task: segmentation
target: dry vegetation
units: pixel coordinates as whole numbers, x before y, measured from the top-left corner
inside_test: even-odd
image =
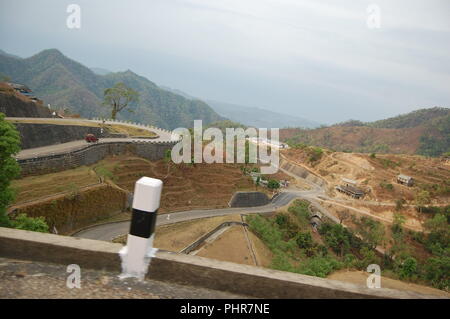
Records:
[[[322,156],[318,161],[310,162],[308,153],[303,149],[291,149],[282,153],[289,159],[305,166],[328,181],[330,187],[329,191],[333,193],[334,186],[342,183],[342,177],[359,181],[359,186],[369,192],[365,199],[394,202],[399,199],[404,199],[407,203],[414,204],[417,193],[424,190],[430,192],[430,198],[436,203],[448,203],[450,198],[450,168],[445,162],[438,158],[431,158],[415,155],[377,155],[373,156],[365,154],[324,151]],[[416,183],[414,187],[407,187],[396,183],[396,178],[399,173],[411,176],[415,179]],[[348,198],[344,195],[334,194],[339,197]]]
[[[187,210],[195,208],[212,208],[227,207],[229,201],[235,191],[246,190],[254,190],[255,186],[249,176],[244,176],[237,164],[211,164],[177,165],[163,161],[152,162],[141,158],[128,156],[118,156],[101,162],[97,165],[104,167],[112,172],[114,182],[120,187],[127,190],[132,191],[136,180],[143,176],[148,176],[161,179],[164,184],[160,212]]]
[[[249,176],[245,176],[237,165],[223,164],[209,165],[203,164],[176,166],[163,161],[151,162],[141,158],[123,155],[116,157],[111,157],[91,166],[86,166],[60,172],[36,176],[30,176],[13,181],[13,186],[17,194],[15,203],[9,210],[15,209],[19,212],[26,212],[30,217],[39,216],[44,216],[51,228],[55,226],[65,232],[96,222],[102,218],[108,218],[113,214],[123,209],[126,191],[133,191],[136,180],[143,176],[149,176],[162,179],[164,183],[160,213],[201,208],[212,208],[227,207],[233,193],[239,190],[253,190],[254,186]],[[97,191],[95,196],[90,195],[97,186],[89,186],[98,183],[101,176],[114,187],[102,188],[105,192],[104,196]],[[92,219],[85,219],[77,214],[86,214],[92,212]],[[75,215],[80,219],[79,223],[74,221]],[[60,211],[68,212],[61,216]]]
[[[159,248],[170,251],[178,252],[192,243],[221,224],[228,221],[240,221],[240,215],[236,214],[237,215],[231,215],[207,218],[176,223],[158,227],[156,231],[154,245]]]
[[[211,243],[208,243],[203,246],[196,255],[203,257],[249,265],[255,265],[255,263],[247,240],[242,226],[233,226],[228,229]]]
[[[80,228],[85,227],[110,217],[121,212],[125,209],[126,197],[126,193],[115,187],[105,184],[101,184],[82,190],[82,191],[75,189],[70,193],[49,198],[44,199],[36,203],[27,204],[14,206],[15,210],[12,215],[23,213],[30,217],[44,217],[50,229],[56,228],[59,234],[66,234]]]
[[[63,192],[68,192],[90,185],[100,182],[99,179],[91,167],[84,166],[73,169],[60,172],[35,176],[31,176],[15,180],[12,182],[12,186],[16,191],[16,195],[15,204],[20,203],[41,198]]]
[[[399,129],[393,128],[377,128],[360,126],[355,127],[334,126],[305,131],[296,128],[280,130],[280,140],[284,141],[301,136],[305,136],[300,141],[304,139],[308,140],[310,145],[319,145],[336,149],[340,151],[349,150],[356,150],[369,152],[379,148],[379,151],[388,151],[393,153],[414,154],[420,145],[420,138],[426,129],[421,126],[409,128],[403,128]]]

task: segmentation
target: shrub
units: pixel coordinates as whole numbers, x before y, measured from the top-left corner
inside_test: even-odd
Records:
[[[374,250],[366,246],[365,246],[360,249],[360,253],[363,257],[361,259],[354,262],[355,266],[360,269],[365,270],[369,264],[376,264],[380,265],[381,264],[381,260],[376,255]]]
[[[380,184],[380,188],[381,187],[387,190],[391,191],[395,188],[394,187],[391,183],[384,182],[381,182]]]
[[[300,232],[297,236],[296,242],[299,248],[304,249],[308,249],[312,247],[313,246],[313,242],[311,234],[308,232]]]
[[[425,265],[425,278],[431,282],[434,287],[441,289],[448,290],[450,287],[450,256],[444,256],[442,257],[433,257],[428,259]]]
[[[38,217],[34,218],[32,217],[28,217],[25,213],[24,215],[23,213],[18,215],[15,219],[11,221],[13,227],[17,229],[33,231],[39,232],[48,233],[49,228],[44,218],[45,217]]]
[[[406,202],[403,198],[401,199],[397,199],[396,202],[396,211],[399,211],[403,209],[404,205]]]
[[[320,256],[318,257],[314,257],[306,259],[296,270],[296,272],[307,275],[320,277],[324,278],[333,271],[337,270],[342,268],[343,264],[334,258],[329,256],[325,257]]]
[[[407,258],[401,261],[397,261],[395,264],[395,267],[400,278],[401,279],[405,279],[410,278],[416,273],[417,269],[417,262],[415,258],[411,257],[407,257]]]
[[[314,148],[310,148],[308,154],[309,152],[309,161],[312,162],[318,161],[322,156],[323,154],[323,150],[319,147],[312,147]]]
[[[286,215],[282,214],[278,214],[275,219],[275,221],[279,226],[283,226],[287,224],[288,217]]]
[[[280,184],[277,180],[273,179],[272,179],[268,181],[267,187],[270,189],[276,189],[280,188]]]
[[[112,172],[105,167],[101,165],[100,165],[96,167],[95,168],[94,170],[98,176],[104,179],[106,178],[114,180],[114,176]]]

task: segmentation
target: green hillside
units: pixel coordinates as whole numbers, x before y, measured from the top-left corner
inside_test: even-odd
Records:
[[[129,70],[124,72],[110,73],[100,76],[81,64],[64,56],[61,52],[55,49],[48,49],[28,58],[24,59],[0,53],[0,74],[10,77],[12,81],[24,84],[30,87],[38,97],[44,100],[45,104],[49,103],[53,106],[70,108],[72,112],[77,113],[84,117],[108,116],[108,109],[101,105],[104,89],[111,87],[118,82],[122,82],[140,93],[139,104],[134,107],[134,112],[122,112],[117,118],[152,124],[163,128],[172,129],[178,127],[192,127],[194,119],[202,119],[205,124],[224,119],[205,103],[199,100],[192,100],[163,89],[144,77],[140,76]]]

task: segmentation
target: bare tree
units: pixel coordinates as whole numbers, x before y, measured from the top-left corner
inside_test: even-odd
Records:
[[[341,225],[344,221],[349,219],[350,218],[350,214],[348,210],[337,211],[338,218],[340,222]]]

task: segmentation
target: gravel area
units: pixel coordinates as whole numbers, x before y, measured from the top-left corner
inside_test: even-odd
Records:
[[[67,279],[70,274],[67,270],[66,266],[54,264],[0,258],[0,299],[15,299],[20,298],[39,299],[43,298],[56,299],[148,299],[192,299],[203,298],[208,299],[223,298],[230,299],[247,297],[244,296],[197,287],[187,286],[153,280],[147,280],[140,282],[134,278],[122,280],[118,278],[118,273],[94,270],[81,269],[81,288],[68,288],[66,284]]]

